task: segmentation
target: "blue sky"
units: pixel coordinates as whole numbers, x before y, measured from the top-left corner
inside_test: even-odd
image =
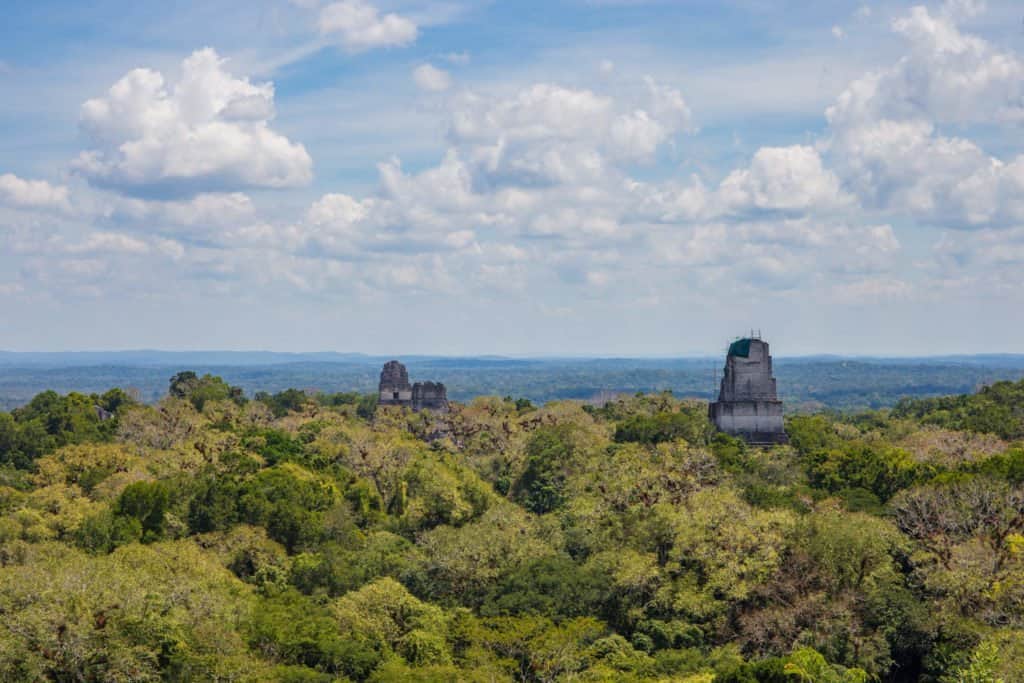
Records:
[[[880,3],[646,0],[323,0],[259,0],[249,3],[8,2],[0,38],[0,347],[20,351],[118,348],[332,350],[384,353],[676,355],[713,352],[750,327],[761,329],[778,355],[1024,352],[1020,267],[1024,264],[1024,13],[1009,2]]]

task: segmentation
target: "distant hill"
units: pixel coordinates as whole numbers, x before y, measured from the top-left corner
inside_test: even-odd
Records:
[[[22,405],[43,390],[98,392],[113,386],[136,387],[146,401],[155,401],[165,394],[170,376],[183,369],[219,375],[250,393],[262,391],[277,392],[291,387],[329,392],[349,391],[372,392],[376,387],[381,364],[392,357],[330,352],[308,353],[196,351],[178,352],[140,350],[136,351],[32,353],[0,352],[0,410]],[[479,395],[510,395],[542,402],[559,399],[589,399],[599,394],[671,391],[678,396],[712,398],[722,358],[540,358],[400,356],[415,379],[446,382],[451,399],[465,402]],[[988,355],[914,358],[847,358],[832,356],[777,358],[776,367],[780,393],[790,411],[829,408],[845,410],[891,406],[903,397],[928,397],[972,392],[997,380],[1024,378],[1024,355],[992,354]]]
[[[137,367],[207,365],[234,366],[270,365],[298,362],[369,362],[370,358],[362,354],[327,352],[301,353],[287,353],[263,351],[179,351],[130,350],[122,351],[44,352],[20,352],[0,351],[0,366],[83,367],[104,365]]]

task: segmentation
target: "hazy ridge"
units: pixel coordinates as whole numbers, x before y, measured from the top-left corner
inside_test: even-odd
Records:
[[[372,392],[376,387],[380,365],[391,357],[339,352],[287,353],[260,351],[137,351],[101,352],[0,352],[0,408],[13,409],[43,390],[98,392],[113,386],[136,387],[146,401],[155,401],[165,393],[168,380],[177,371],[187,369],[218,375],[252,393],[259,391],[275,392],[292,387],[330,392],[354,391]],[[401,357],[415,378],[446,382],[452,399],[465,402],[479,395],[510,395],[542,402],[559,399],[588,399],[602,393],[672,391],[676,396],[712,397],[723,360],[713,357],[653,358],[519,358],[492,356],[455,357],[411,355]],[[780,391],[790,410],[823,408],[849,409],[886,407],[906,396],[919,397],[972,392],[980,386],[997,380],[1024,378],[1024,356],[1016,353],[908,358],[822,356],[777,357],[776,368]]]

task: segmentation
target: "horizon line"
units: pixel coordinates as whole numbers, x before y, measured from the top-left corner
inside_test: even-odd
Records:
[[[0,355],[25,356],[163,354],[170,355],[201,354],[215,354],[234,355],[257,354],[288,356],[330,355],[362,357],[369,359],[392,358],[399,360],[403,358],[421,358],[460,360],[496,359],[501,360],[557,360],[561,359],[600,360],[685,360],[716,359],[724,356],[726,352],[690,351],[673,354],[586,353],[533,352],[517,354],[486,352],[456,353],[437,353],[425,352],[391,353],[327,350],[285,351],[265,349],[224,349],[208,348],[186,349],[124,348],[118,349],[30,350],[0,349]],[[776,359],[835,358],[840,359],[922,359],[973,358],[990,356],[1009,357],[1024,357],[1024,351],[961,351],[920,355],[899,353],[848,353],[831,351],[793,354],[771,354]]]

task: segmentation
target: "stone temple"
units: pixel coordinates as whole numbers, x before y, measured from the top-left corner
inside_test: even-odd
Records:
[[[445,385],[441,383],[429,382],[418,382],[414,385],[410,385],[408,372],[405,366],[400,362],[393,360],[385,364],[380,376],[379,391],[379,405],[408,407],[416,411],[429,410],[445,412],[449,407]]]
[[[709,415],[718,430],[741,438],[754,445],[788,444],[788,438],[784,430],[782,404],[777,396],[776,381],[773,376],[772,361],[768,343],[754,336],[734,341],[729,348],[718,401],[710,404]]]

